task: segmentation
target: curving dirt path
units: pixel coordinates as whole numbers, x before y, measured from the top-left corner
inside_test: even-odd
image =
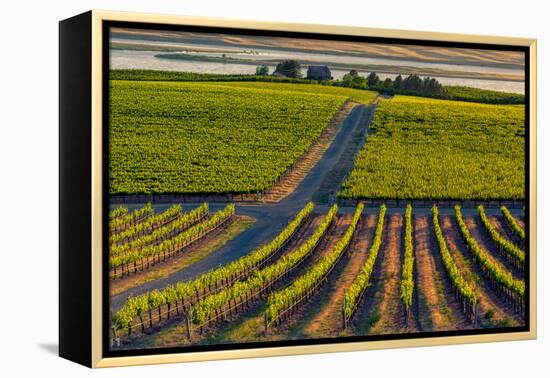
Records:
[[[441,217],[441,225],[449,250],[453,256],[454,260],[462,275],[475,291],[478,302],[478,323],[475,328],[484,328],[508,326],[518,326],[524,323],[521,318],[514,313],[513,309],[498,297],[491,288],[489,282],[484,279],[481,271],[469,253],[467,248],[460,234],[458,225],[453,217],[447,215]]]
[[[322,203],[328,203],[335,200],[343,182],[353,169],[356,157],[368,139],[368,130],[374,116],[375,106],[368,107],[358,106],[355,111],[357,119],[353,134],[348,138],[345,149],[340,156],[338,164],[335,164],[322,181],[312,198],[315,202]],[[379,97],[373,102],[377,105]]]
[[[356,105],[360,104],[353,101],[346,101],[333,117],[325,129],[309,149],[296,163],[293,169],[286,174],[276,183],[264,193],[262,200],[267,203],[275,203],[279,202],[292,193],[305,177],[311,169],[321,158],[332,142],[338,130]]]
[[[275,237],[307,202],[311,200],[333,169],[340,164],[348,145],[356,139],[360,130],[367,130],[377,105],[361,105],[355,105],[337,130],[332,142],[323,154],[321,159],[314,165],[292,193],[276,204],[248,203],[236,203],[236,214],[257,218],[257,222],[248,229],[200,261],[190,266],[154,280],[137,287],[126,290],[110,297],[110,306],[112,311],[119,309],[129,296],[134,296],[178,282],[192,279],[207,271],[230,262],[246,254]],[[209,204],[212,211],[222,208],[227,204],[222,202]],[[328,205],[317,205],[315,212],[323,212],[328,211]],[[167,208],[170,204],[155,205],[155,209]],[[197,206],[192,203],[186,203],[185,207]],[[339,186],[341,182],[331,183]]]
[[[208,331],[215,340],[222,341],[243,342],[290,339],[303,337],[300,331],[308,318],[307,311],[311,311],[310,305],[316,306],[319,291],[311,301],[300,308],[291,318],[286,321],[274,331],[271,331],[265,336],[264,316],[265,308],[265,299],[256,302],[249,311],[238,315],[236,320],[221,329],[213,329]],[[343,235],[351,222],[352,214],[346,214],[341,216],[336,220],[323,238],[313,255],[297,269],[282,281],[275,285],[274,290],[280,290],[288,285],[301,275],[313,264],[324,256],[328,251]]]

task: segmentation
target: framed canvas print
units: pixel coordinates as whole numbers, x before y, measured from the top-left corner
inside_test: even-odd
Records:
[[[60,21],[60,355],[87,366],[97,367],[416,346],[527,339],[536,337],[535,277],[536,269],[536,40],[529,39],[448,34],[320,25],[290,24],[94,11]]]

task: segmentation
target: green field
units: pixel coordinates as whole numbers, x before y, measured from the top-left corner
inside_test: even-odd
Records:
[[[524,158],[525,127],[523,105],[491,105],[403,96],[397,96],[391,99],[383,101],[376,111],[374,120],[366,143],[356,159],[354,168],[339,195],[343,198],[402,199],[447,199],[476,200],[523,199],[525,195]]]
[[[247,74],[220,74],[185,72],[152,70],[136,69],[125,69],[121,70],[110,70],[110,80],[155,81],[197,81],[220,82],[258,82],[281,83],[295,83],[342,87],[342,82],[336,81],[321,81],[311,80],[300,78],[278,77],[272,76],[262,76]],[[525,97],[523,94],[511,93],[461,86],[444,86],[444,92],[437,94],[431,93],[422,93],[418,91],[409,91],[402,89],[389,88],[383,85],[379,85],[371,88],[371,91],[379,91],[383,93],[396,94],[453,100],[473,102],[497,104],[525,104]]]
[[[525,104],[525,96],[522,94],[510,93],[488,90],[468,87],[460,86],[445,86],[445,95],[452,100],[467,101],[484,103],[499,104]]]
[[[268,76],[260,76],[248,74],[224,74],[202,73],[191,72],[169,71],[141,69],[118,69],[109,71],[110,80],[148,81],[202,81],[215,82],[238,81],[248,81],[275,82],[292,83],[317,84],[317,81],[295,78]]]
[[[110,194],[143,194],[176,193],[180,194],[247,193],[260,192],[270,187],[310,147],[345,100],[351,97],[360,102],[370,102],[377,95],[373,92],[311,84],[223,82],[155,82],[110,80]]]

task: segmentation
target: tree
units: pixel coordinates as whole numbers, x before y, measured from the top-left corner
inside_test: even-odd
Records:
[[[351,70],[349,73],[344,75],[342,79],[343,83],[343,85],[347,87],[360,88],[364,88],[366,84],[366,81],[364,77],[360,76],[356,70]]]
[[[424,88],[427,93],[434,94],[438,94],[436,95],[442,94],[443,90],[443,86],[434,78],[431,78],[426,85],[426,87]]]
[[[277,74],[293,78],[299,78],[302,76],[300,63],[296,60],[285,60],[277,65],[275,70],[274,75]]]
[[[395,79],[393,85],[393,87],[397,90],[398,90],[402,88],[402,84],[403,80],[401,75],[398,75]]]
[[[342,81],[343,85],[347,87],[351,87],[353,82],[353,77],[350,71],[350,73],[344,75],[342,79]]]
[[[380,83],[380,79],[378,75],[374,72],[372,72],[368,75],[367,80],[368,86],[370,87],[378,85]]]
[[[364,77],[358,76],[354,76],[352,82],[352,87],[357,88],[365,88],[366,86],[366,80]]]
[[[382,84],[384,88],[391,88],[393,85],[392,80],[390,78],[386,78],[383,83],[384,84]]]
[[[269,69],[267,65],[261,65],[256,68],[256,75],[261,76],[265,76],[269,74]]]
[[[423,87],[422,85],[423,83],[422,79],[417,75],[414,74],[409,76],[403,80],[403,89],[410,91],[421,91]]]
[[[428,93],[429,93],[430,81],[430,77],[424,77],[422,85],[422,90]]]

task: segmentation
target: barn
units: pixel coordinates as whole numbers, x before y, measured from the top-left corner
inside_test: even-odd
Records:
[[[307,75],[307,79],[314,80],[330,80],[332,79],[331,72],[328,66],[324,65],[310,65],[308,68]]]

